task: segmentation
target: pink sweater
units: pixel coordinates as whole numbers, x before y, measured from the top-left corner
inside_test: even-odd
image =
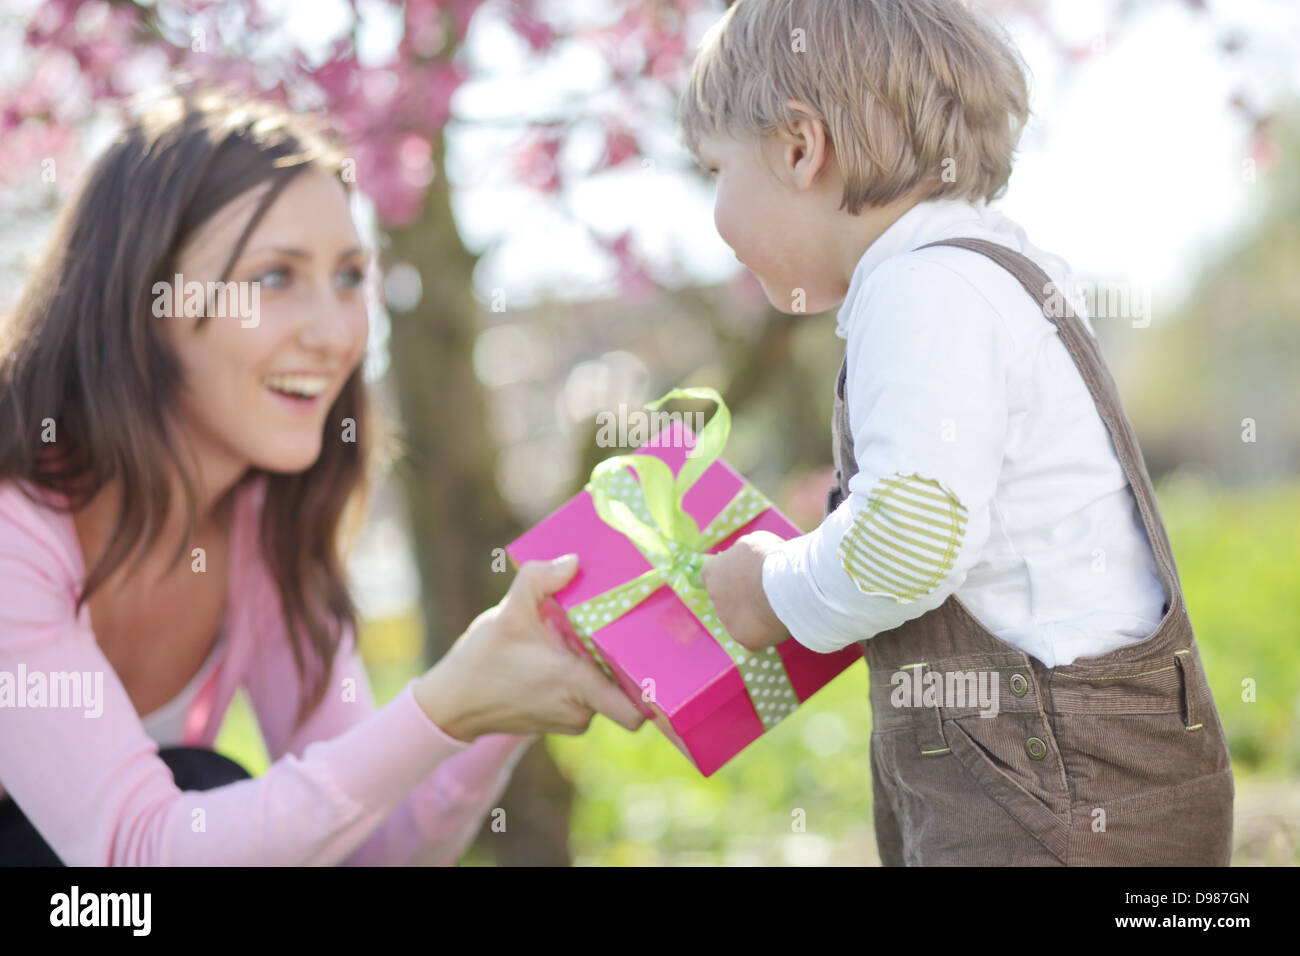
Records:
[[[30,502],[14,484],[0,485],[0,782],[62,860],[69,865],[442,865],[456,862],[503,791],[516,762],[536,735],[485,734],[471,744],[449,737],[419,709],[411,680],[389,704],[377,711],[352,633],[346,634],[322,704],[297,733],[289,733],[300,688],[270,572],[255,547],[265,479],[241,490],[232,529],[225,649],[218,666],[190,713],[187,743],[211,748],[233,696],[241,686],[250,700],[273,764],[259,777],[204,791],[180,791],[92,633],[88,609],[73,611],[85,570],[71,517]],[[55,691],[61,671],[101,675],[102,693],[95,709]],[[50,690],[45,707],[33,696],[38,674]],[[47,504],[59,499],[42,491]]]

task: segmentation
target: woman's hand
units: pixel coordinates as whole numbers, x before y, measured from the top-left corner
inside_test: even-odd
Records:
[[[584,733],[597,710],[629,730],[636,730],[646,718],[594,662],[571,651],[553,625],[543,619],[540,611],[545,598],[568,584],[577,568],[576,554],[550,562],[532,561],[523,564],[502,602],[479,615],[440,661],[421,678],[415,687],[416,697],[431,720],[448,735],[466,742],[486,733]]]

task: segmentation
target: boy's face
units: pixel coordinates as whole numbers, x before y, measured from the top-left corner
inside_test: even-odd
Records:
[[[700,141],[698,158],[703,166],[716,174],[715,224],[722,239],[732,248],[739,260],[757,277],[773,307],[786,313],[821,312],[839,305],[847,290],[834,248],[830,217],[839,201],[839,186],[825,181],[810,189],[799,189],[785,167],[790,157],[785,146],[774,137],[711,135]]]

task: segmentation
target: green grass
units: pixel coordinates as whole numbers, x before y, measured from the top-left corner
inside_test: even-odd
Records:
[[[862,863],[874,860],[868,755],[869,715],[865,664],[856,663],[799,710],[706,781],[651,724],[632,735],[600,716],[585,737],[551,736],[549,748],[578,791],[571,826],[571,850],[579,864]],[[1257,779],[1293,794],[1300,771],[1300,660],[1296,640],[1300,601],[1300,484],[1226,493],[1189,476],[1177,476],[1158,487],[1159,505],[1171,539],[1198,644],[1228,738],[1240,795]],[[411,634],[386,622],[363,634],[362,644],[389,649],[370,665],[376,702],[389,700],[415,671],[391,649],[414,646]],[[243,698],[236,698],[216,745],[258,773],[266,767],[266,754]],[[1260,835],[1260,862],[1300,862],[1294,844]],[[1243,699],[1244,681],[1254,681],[1255,700]]]
[[[1300,778],[1300,590],[1300,485],[1284,485],[1226,494],[1196,478],[1186,475],[1161,484],[1159,502],[1173,548],[1189,612],[1236,769],[1272,777]],[[1248,684],[1253,684],[1254,701],[1246,700]]]

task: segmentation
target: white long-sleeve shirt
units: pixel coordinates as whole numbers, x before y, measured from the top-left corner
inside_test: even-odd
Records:
[[[953,593],[990,632],[1051,667],[1141,641],[1158,625],[1165,596],[1137,507],[1094,401],[1051,322],[1010,273],[980,254],[950,246],[912,251],[936,239],[960,237],[986,238],[1026,254],[1069,295],[1076,285],[1067,263],[1030,245],[1021,227],[983,202],[940,200],[920,203],[895,221],[859,260],[840,311],[837,334],[847,342],[846,398],[858,472],[849,482],[850,493],[819,527],[771,552],[763,562],[763,588],[774,611],[796,640],[815,651],[830,652],[898,626],[942,604]],[[1069,298],[1090,334],[1096,335],[1081,304]]]

